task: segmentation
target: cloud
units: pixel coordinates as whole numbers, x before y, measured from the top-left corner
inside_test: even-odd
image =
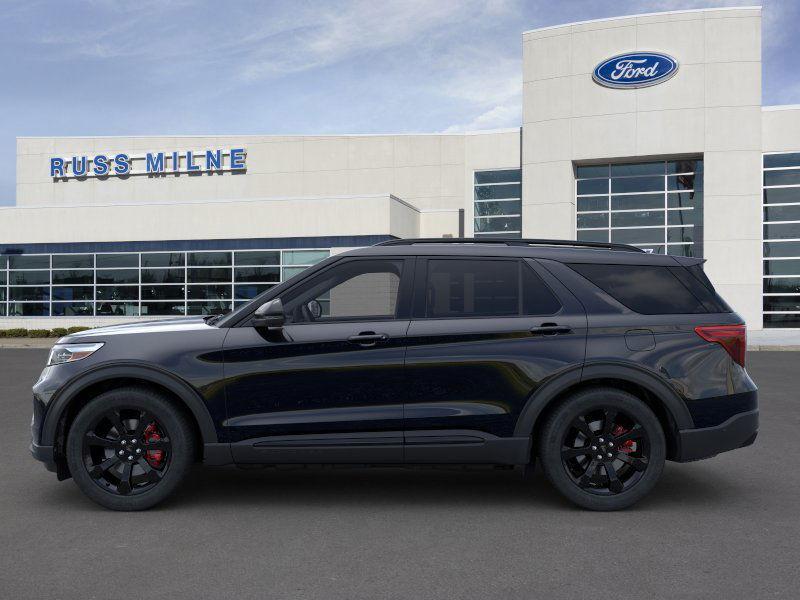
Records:
[[[480,114],[469,122],[465,123],[452,125],[443,130],[444,133],[455,133],[485,130],[502,129],[517,126],[521,123],[521,112],[519,103],[515,103],[496,106]]]

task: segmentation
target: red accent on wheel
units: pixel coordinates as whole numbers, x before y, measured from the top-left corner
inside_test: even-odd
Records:
[[[618,451],[623,453],[630,454],[636,450],[636,442],[632,440],[627,440],[618,446]],[[611,434],[615,437],[622,435],[629,431],[620,425],[616,425]]]
[[[156,468],[160,468],[164,458],[164,450],[148,450],[146,453],[145,458],[152,467]],[[160,440],[162,437],[159,432],[156,423],[152,421],[145,429],[143,433],[144,442],[148,443]]]

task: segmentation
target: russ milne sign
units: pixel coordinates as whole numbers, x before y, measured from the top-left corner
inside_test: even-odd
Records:
[[[92,156],[51,157],[50,162],[50,176],[55,179],[114,177],[134,175],[148,175],[213,172],[233,172],[246,170],[246,150],[242,148],[233,148],[229,150],[214,149],[197,152],[193,151],[149,152],[142,155],[130,155],[126,153],[118,153],[113,155],[99,154]]]
[[[678,69],[678,62],[668,55],[654,52],[635,52],[614,56],[597,65],[593,73],[593,78],[595,82],[603,86],[613,88],[639,88],[655,85],[665,81],[675,75]]]

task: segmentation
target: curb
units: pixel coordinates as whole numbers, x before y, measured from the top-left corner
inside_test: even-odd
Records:
[[[48,349],[52,347],[59,338],[0,338],[0,349],[23,349],[27,348]]]

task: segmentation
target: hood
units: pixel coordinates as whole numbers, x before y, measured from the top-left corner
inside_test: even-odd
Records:
[[[208,325],[203,317],[181,317],[159,320],[139,321],[132,323],[111,325],[74,333],[60,339],[57,343],[71,343],[88,338],[105,338],[111,336],[130,334],[149,333],[172,332],[208,329],[213,326]]]

